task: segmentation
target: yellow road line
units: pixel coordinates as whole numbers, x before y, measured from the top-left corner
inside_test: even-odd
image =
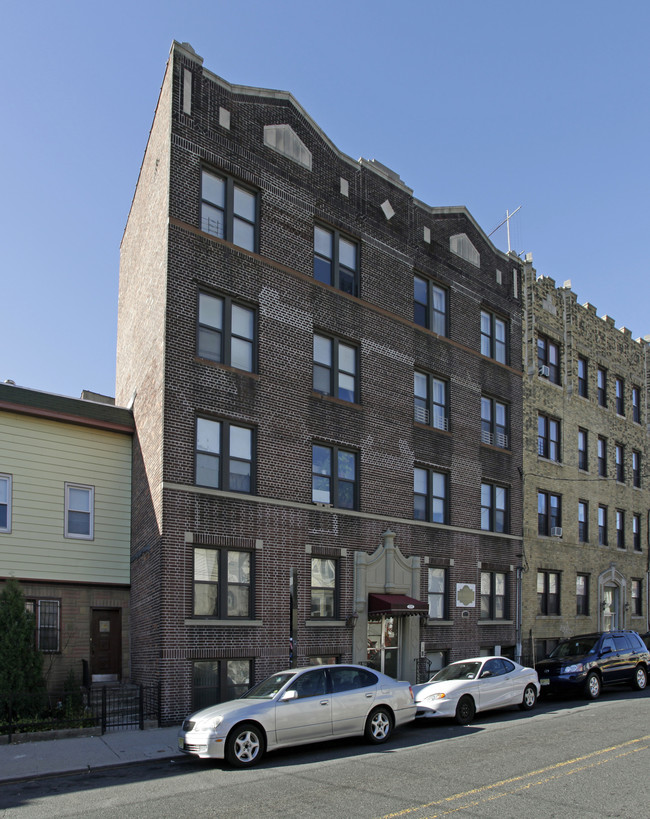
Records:
[[[478,795],[500,787],[514,784],[533,777],[556,771],[564,767],[582,762],[650,740],[650,734],[645,736],[587,754],[583,756],[563,761],[541,769],[486,785],[414,807],[384,815],[379,819],[395,819],[418,811],[422,811],[432,807],[444,805],[456,800]],[[507,793],[511,793],[550,781],[559,776],[552,776],[535,783],[529,783],[513,790],[490,798],[499,798]],[[640,746],[622,754],[618,754],[615,758],[646,749],[650,746]],[[603,760],[574,770],[571,773],[587,769],[611,760]],[[445,813],[451,813],[464,808],[473,806],[488,799],[482,799],[477,802],[473,802]]]

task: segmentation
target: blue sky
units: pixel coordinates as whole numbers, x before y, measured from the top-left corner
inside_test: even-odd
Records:
[[[78,397],[83,388],[114,395],[119,247],[172,40],[190,42],[208,69],[231,82],[290,91],[340,150],[355,158],[376,159],[398,172],[417,198],[433,206],[465,205],[488,234],[515,207],[523,206],[511,223],[511,244],[518,253],[532,252],[537,273],[552,276],[559,285],[569,278],[581,304],[588,301],[638,337],[650,333],[647,238],[650,225],[650,52],[646,39],[650,24],[650,3],[644,0],[617,3],[598,0],[404,0],[398,4],[381,0],[247,2],[142,0],[99,4],[69,0],[5,5],[3,12],[4,41],[0,62],[4,83],[0,145],[2,276],[2,316],[0,320],[0,377],[29,387]],[[491,237],[499,248],[506,249],[505,227]]]

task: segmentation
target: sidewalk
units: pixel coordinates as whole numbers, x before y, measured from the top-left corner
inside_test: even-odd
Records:
[[[174,727],[112,732],[96,736],[60,739],[16,744],[0,745],[0,784],[4,783],[60,774],[85,772],[110,767],[181,756],[177,743],[178,725]]]

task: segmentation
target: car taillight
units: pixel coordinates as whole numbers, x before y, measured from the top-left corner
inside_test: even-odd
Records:
[[[414,699],[414,697],[412,688],[409,684],[409,691],[411,696],[412,702]]]

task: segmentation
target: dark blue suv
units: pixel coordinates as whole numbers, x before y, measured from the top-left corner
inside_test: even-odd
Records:
[[[639,691],[647,687],[650,664],[650,652],[636,631],[614,631],[577,635],[558,644],[549,656],[536,664],[535,668],[538,673],[542,693],[583,693],[588,699],[597,699],[603,686],[614,684],[629,684]]]

